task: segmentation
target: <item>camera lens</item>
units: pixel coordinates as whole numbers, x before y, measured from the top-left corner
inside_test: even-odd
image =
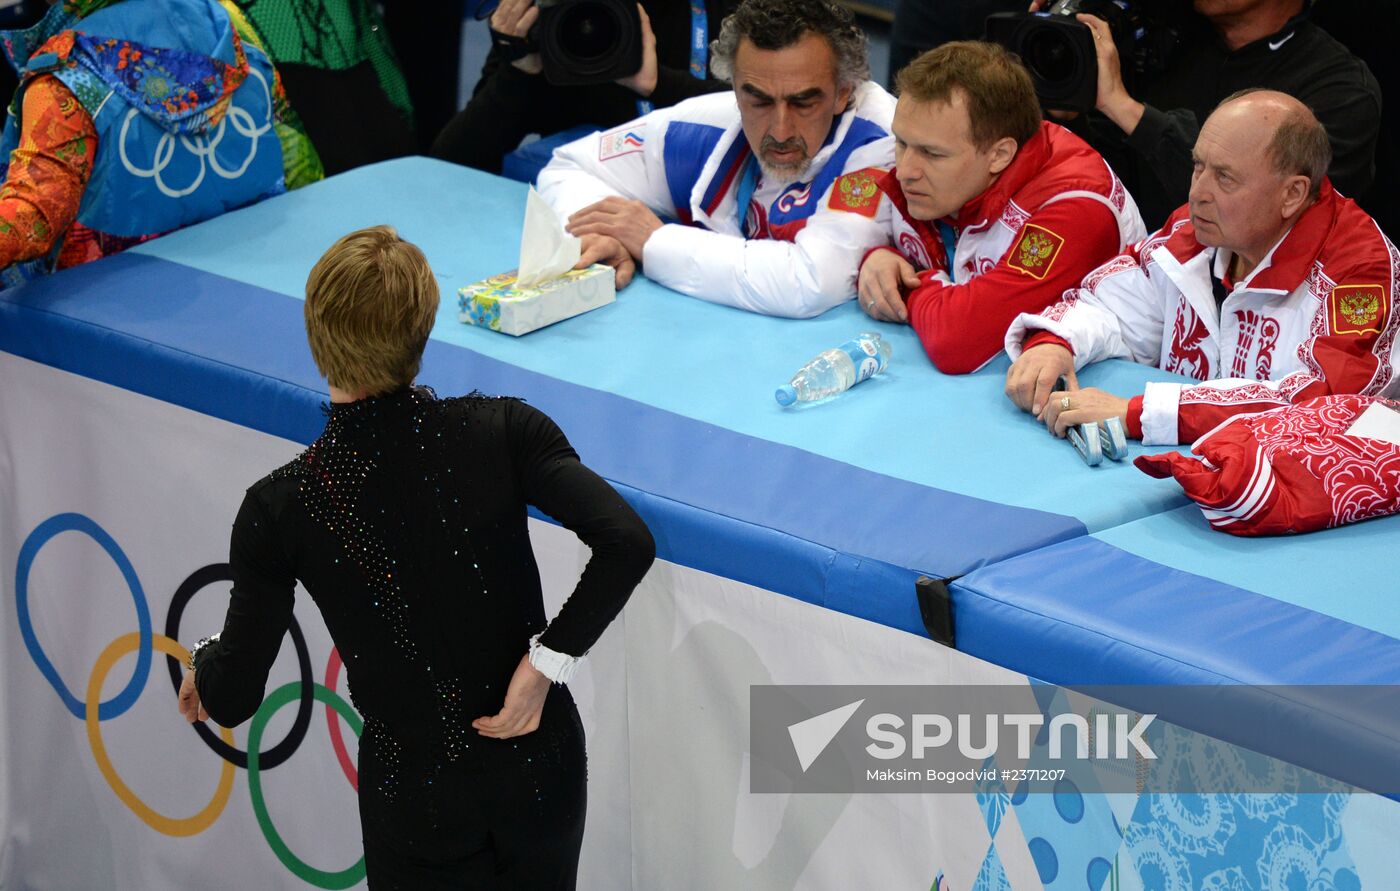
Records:
[[[605,83],[635,74],[642,65],[642,34],[639,8],[634,0],[539,0],[540,18],[532,32],[540,48],[545,77],[555,85],[585,85]]]
[[[1023,52],[1023,58],[1030,71],[1042,80],[1057,84],[1078,79],[1079,73],[1079,61],[1073,47],[1061,32],[1049,29],[1034,32],[1026,41]]]
[[[560,32],[565,41],[568,53],[582,62],[598,59],[605,56],[615,49],[619,43],[622,24],[609,7],[587,3],[580,3],[569,9],[560,23]]]

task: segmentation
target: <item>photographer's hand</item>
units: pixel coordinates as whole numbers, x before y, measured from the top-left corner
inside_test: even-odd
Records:
[[[617,80],[618,84],[629,89],[643,97],[649,97],[654,91],[658,82],[657,42],[648,15],[639,3],[637,9],[640,16],[643,51],[641,66],[634,75]]]
[[[490,29],[506,36],[525,39],[538,18],[539,11],[533,0],[502,0],[489,19]],[[541,74],[543,67],[539,53],[531,53],[510,63],[525,74]]]
[[[1089,27],[1094,35],[1098,67],[1096,108],[1107,117],[1127,135],[1131,135],[1137,127],[1144,113],[1144,106],[1127,92],[1122,75],[1120,58],[1109,27],[1102,19],[1086,14],[1079,14],[1075,18]]]

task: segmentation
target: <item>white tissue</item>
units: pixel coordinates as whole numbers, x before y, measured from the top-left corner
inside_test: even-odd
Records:
[[[529,287],[557,277],[570,270],[577,264],[580,256],[580,240],[566,233],[560,220],[551,207],[531,187],[527,196],[525,217],[521,240],[517,279],[517,287]]]
[[[1380,440],[1400,446],[1400,414],[1379,403],[1372,403],[1353,423],[1347,431],[1346,435]]]

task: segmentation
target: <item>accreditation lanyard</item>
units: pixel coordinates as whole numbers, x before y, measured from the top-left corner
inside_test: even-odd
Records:
[[[947,262],[947,270],[950,280],[953,278],[955,266],[954,261],[956,246],[956,235],[952,226],[943,220],[938,220],[937,225],[945,251]]]
[[[708,57],[708,19],[705,4],[699,0],[693,0],[690,4],[691,16],[691,29],[689,73],[695,78],[704,80],[706,76]],[[647,99],[639,99],[636,104],[639,117],[648,114],[654,110],[654,104]]]
[[[753,155],[749,154],[742,172],[736,195],[736,211],[741,232],[744,238],[748,238],[750,234],[748,230],[748,211],[758,184],[760,166]]]

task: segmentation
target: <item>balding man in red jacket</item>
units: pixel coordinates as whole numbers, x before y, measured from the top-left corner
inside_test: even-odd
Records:
[[[1266,411],[1331,394],[1394,394],[1400,365],[1400,322],[1392,304],[1400,273],[1400,254],[1364,210],[1335,191],[1325,174],[1332,155],[1325,130],[1305,104],[1287,94],[1258,90],[1231,96],[1205,121],[1194,150],[1195,169],[1189,203],[1176,211],[1158,233],[1096,270],[1048,311],[1020,315],[1007,333],[1006,347],[1015,361],[1007,375],[1007,395],[1062,437],[1067,427],[1119,417],[1130,434],[1148,444],[1191,443],[1234,415]],[[1076,389],[1074,371],[1106,358],[1125,358],[1197,379],[1193,383],[1155,382],[1131,399],[1092,388]],[[1069,391],[1054,388],[1061,376],[1069,378]]]

